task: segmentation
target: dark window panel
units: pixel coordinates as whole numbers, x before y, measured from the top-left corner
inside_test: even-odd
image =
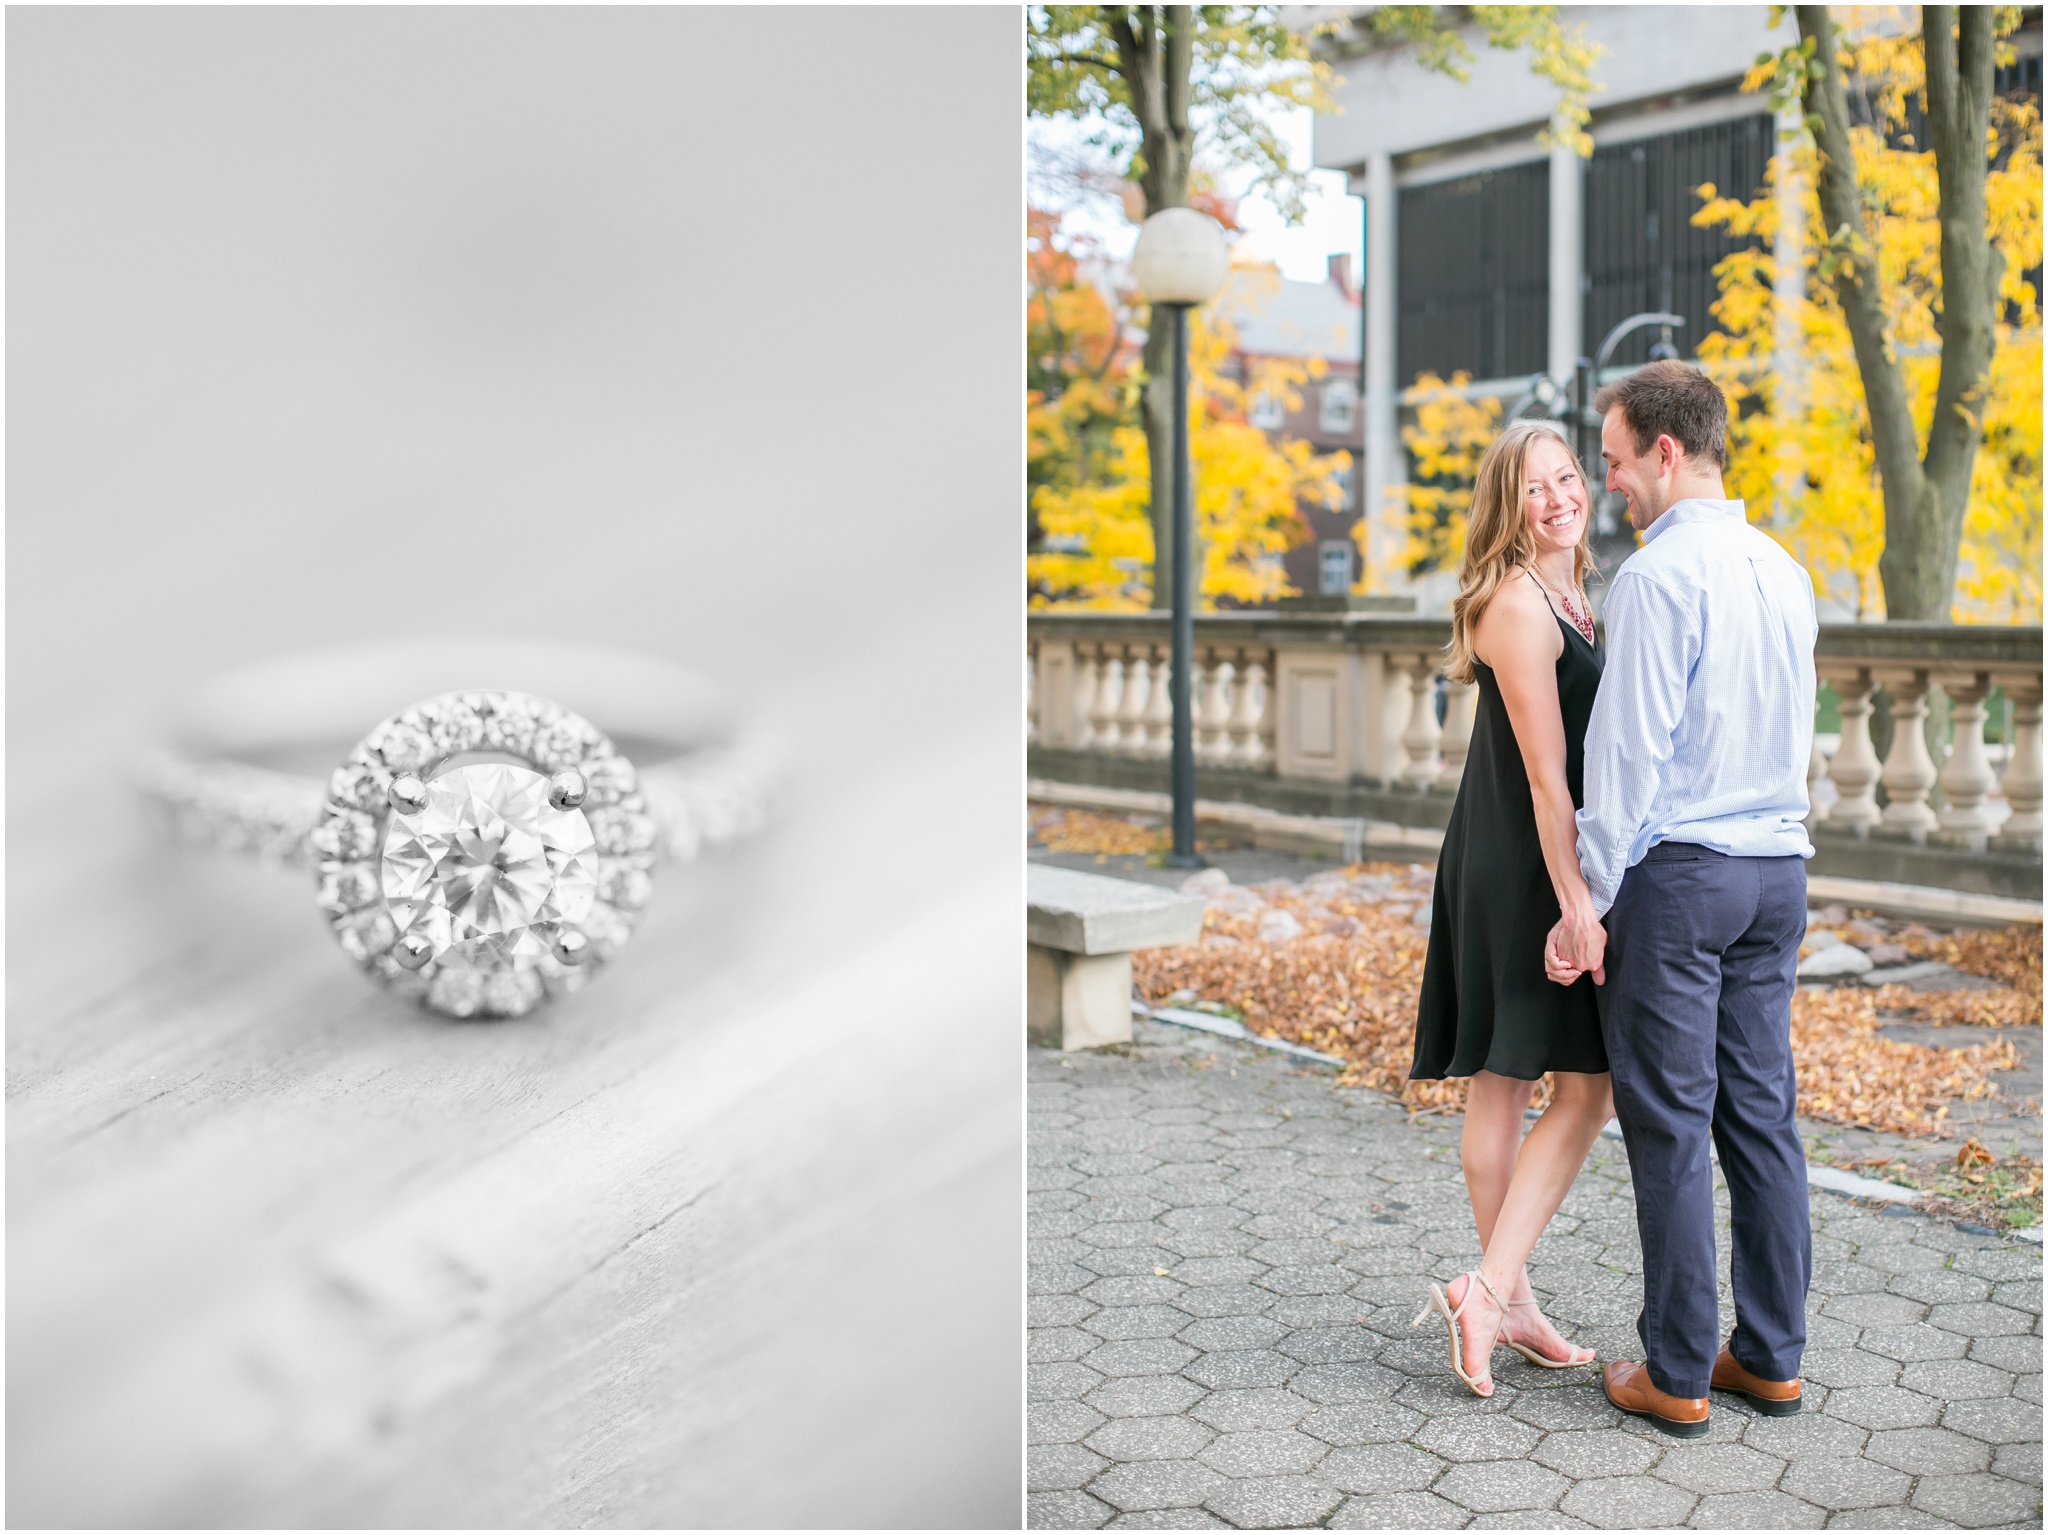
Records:
[[[1398,210],[1398,295],[1397,378],[1405,388],[1424,370],[1447,378],[1460,369],[1477,378],[1511,377],[1540,371],[1546,364],[1549,272],[1548,223],[1549,169],[1546,161],[1400,190]]]
[[[1759,242],[1731,239],[1721,229],[1698,229],[1690,221],[1700,204],[1694,189],[1711,181],[1722,194],[1753,198],[1762,187],[1775,138],[1771,118],[1760,115],[1597,149],[1585,168],[1585,290],[1583,352],[1590,356],[1613,325],[1638,312],[1666,309],[1685,315],[1688,324],[1673,337],[1683,355],[1694,355],[1702,337],[1719,328],[1709,310],[1719,295],[1712,268],[1728,253]],[[1614,366],[1644,362],[1657,333],[1646,329],[1624,339],[1609,362]]]

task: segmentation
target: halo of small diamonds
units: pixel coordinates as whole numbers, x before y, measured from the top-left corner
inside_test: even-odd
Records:
[[[513,692],[479,691],[443,695],[415,705],[375,726],[332,774],[309,844],[316,873],[316,900],[343,950],[381,984],[449,1017],[522,1016],[546,998],[578,989],[624,945],[648,897],[658,838],[631,764],[587,720],[549,701]],[[580,774],[583,796],[559,792]]]

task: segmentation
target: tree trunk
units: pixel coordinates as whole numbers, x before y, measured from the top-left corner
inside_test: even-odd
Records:
[[[1794,7],[1801,37],[1813,41],[1817,70],[1808,74],[1804,95],[1819,150],[1818,194],[1828,238],[1831,280],[1845,314],[1866,399],[1885,513],[1885,547],[1878,563],[1889,619],[1948,619],[1964,512],[1981,429],[1978,420],[1992,352],[1994,308],[2001,259],[1986,237],[1983,201],[1992,74],[1992,9],[1963,6],[1959,48],[1957,7],[1923,7],[1929,129],[1934,143],[1939,189],[1943,299],[1941,372],[1926,455],[1922,460],[1906,385],[1886,335],[1888,308],[1855,174],[1837,34],[1826,6]]]
[[[1118,46],[1120,70],[1142,129],[1143,187],[1147,216],[1163,209],[1186,206],[1194,136],[1189,117],[1194,18],[1191,6],[1139,6],[1121,10],[1110,22]],[[1150,512],[1154,537],[1152,607],[1170,608],[1173,549],[1174,432],[1171,328],[1148,322],[1143,358],[1146,382],[1141,404],[1150,466]]]

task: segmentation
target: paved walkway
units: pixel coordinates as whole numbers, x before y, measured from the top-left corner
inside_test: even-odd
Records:
[[[1031,1527],[1724,1528],[2041,1527],[2041,1252],[1916,1215],[1885,1215],[1825,1193],[1813,1195],[1816,1258],[1803,1415],[1772,1420],[1716,1396],[1709,1436],[1683,1444],[1611,1409],[1594,1370],[1544,1372],[1500,1350],[1492,1401],[1467,1395],[1447,1371],[1441,1329],[1409,1331],[1429,1278],[1451,1279],[1478,1255],[1458,1164],[1457,1119],[1411,1120],[1397,1105],[1259,1052],[1148,1024],[1130,1052],[1030,1052]],[[1532,1279],[1562,1329],[1607,1357],[1638,1357],[1639,1255],[1626,1159],[1619,1143],[1603,1137],[1532,1262]],[[1722,1232],[1723,1317],[1730,1313]]]

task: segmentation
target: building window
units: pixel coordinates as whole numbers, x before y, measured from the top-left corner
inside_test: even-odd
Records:
[[[1405,387],[1426,370],[1446,379],[1461,369],[1476,379],[1524,378],[1547,367],[1549,268],[1549,162],[1539,161],[1400,190],[1397,215],[1399,317],[1396,341],[1398,380]]]
[[[1354,581],[1355,545],[1347,541],[1327,541],[1321,544],[1319,554],[1319,591],[1324,596],[1349,594]]]
[[[1277,395],[1261,390],[1252,394],[1248,415],[1250,424],[1263,430],[1277,430],[1283,428],[1287,419],[1284,403]]]
[[[1351,379],[1337,378],[1323,384],[1320,397],[1320,426],[1323,433],[1330,435],[1350,435],[1355,429],[1357,398],[1357,386]]]
[[[1688,323],[1672,337],[1682,355],[1695,356],[1702,337],[1719,329],[1709,309],[1720,298],[1713,267],[1731,253],[1757,245],[1756,239],[1730,237],[1723,228],[1696,228],[1690,219],[1700,205],[1695,188],[1710,181],[1726,196],[1753,198],[1763,183],[1775,140],[1772,118],[1758,115],[1597,149],[1586,167],[1584,193],[1585,328],[1579,351],[1589,356],[1612,327],[1633,314],[1658,310],[1680,313]],[[1610,361],[1613,366],[1642,364],[1659,332],[1649,327],[1623,339]]]

